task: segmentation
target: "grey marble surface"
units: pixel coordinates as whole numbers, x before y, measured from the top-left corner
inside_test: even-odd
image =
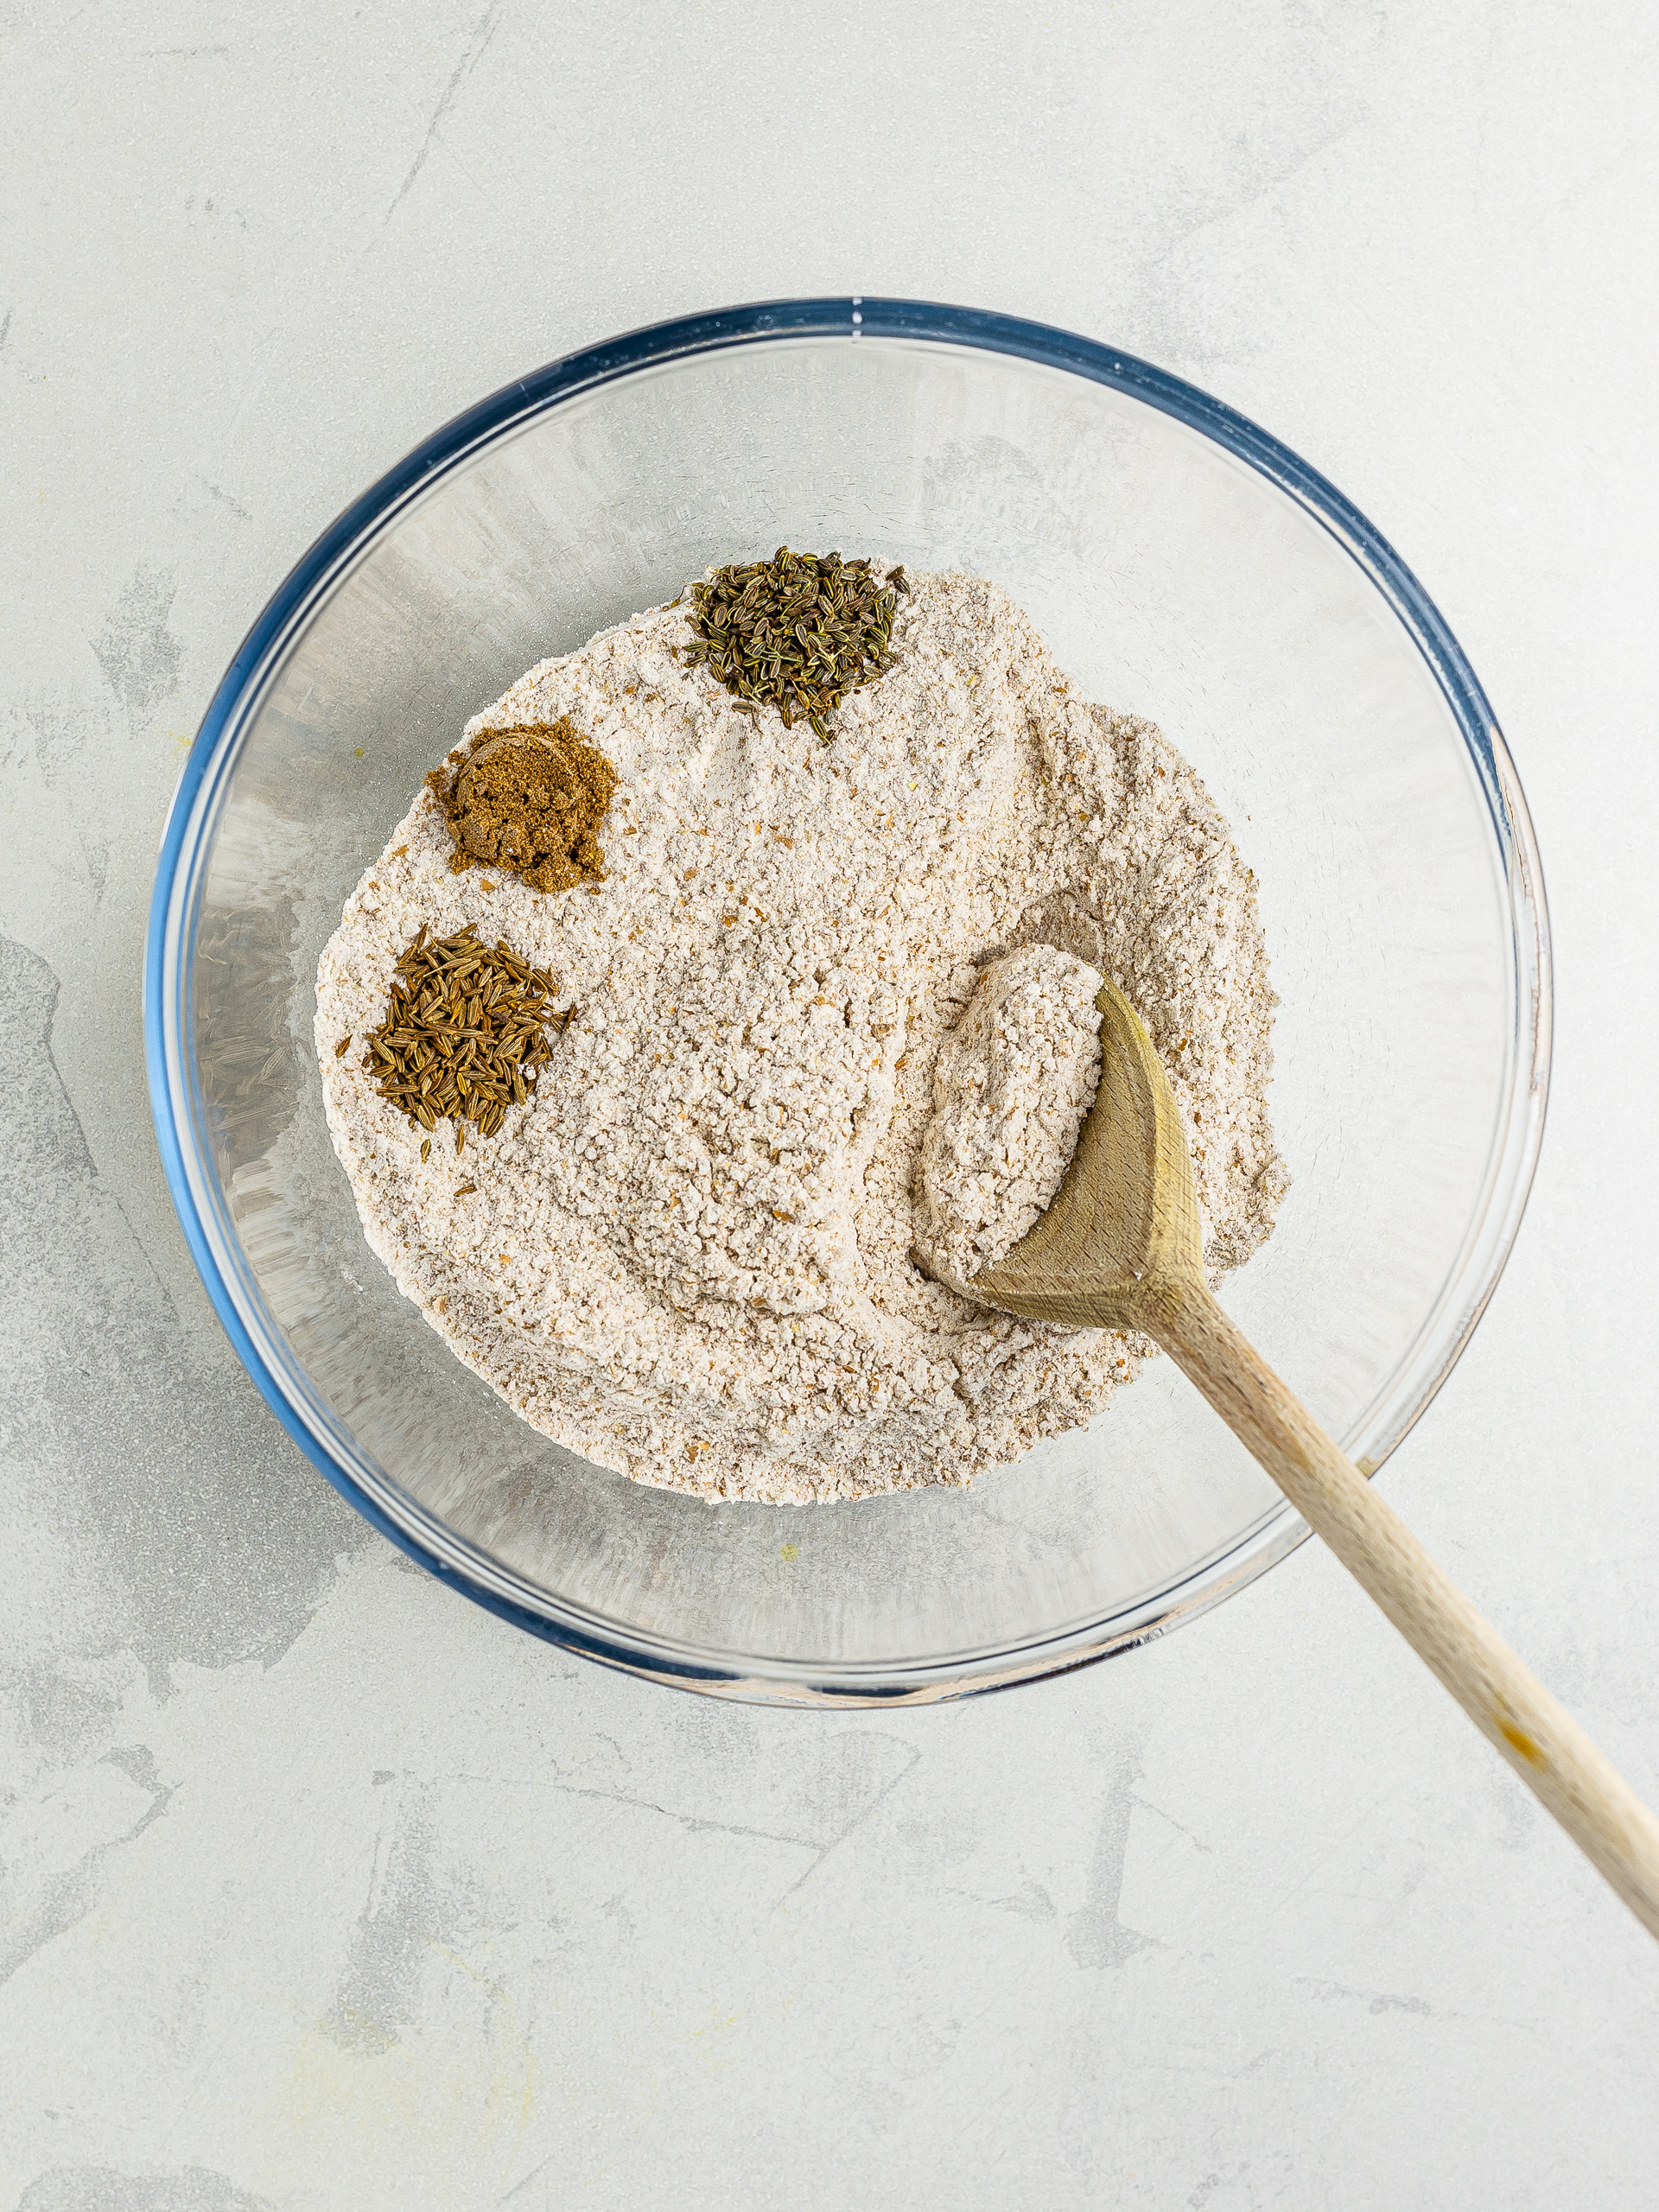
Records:
[[[602,5],[468,0],[333,7],[10,1],[0,263],[0,1635],[5,1672],[0,1968],[0,2205],[35,2212],[611,2208],[1643,2208],[1659,2185],[1659,1954],[1315,1546],[1199,1624],[1084,1677],[938,1712],[798,1716],[672,1696],[542,1649],[404,1565],[301,1461],[238,1368],[191,1271],[157,1168],[140,1065],[139,949],[160,822],[197,717],[249,620],[314,533],[427,429],[526,366],[628,326],[738,298],[859,289],[995,305],[1109,339],[1205,385],[1311,457],[1374,518],[1438,597],[1504,719],[1536,816],[1556,923],[1560,1019],[1552,1128],[1522,1243],[1469,1355],[1382,1478],[1389,1494],[1651,1800],[1659,1800],[1659,1503],[1655,1437],[1656,740],[1656,16],[1641,6],[1216,4]]]

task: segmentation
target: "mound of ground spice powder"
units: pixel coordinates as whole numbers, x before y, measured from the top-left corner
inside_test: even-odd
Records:
[[[618,779],[607,756],[582,739],[567,716],[552,724],[524,724],[490,732],[469,752],[457,753],[426,779],[442,804],[456,846],[450,866],[457,873],[480,861],[517,874],[537,892],[555,893],[584,881],[603,881],[605,872],[597,836]]]

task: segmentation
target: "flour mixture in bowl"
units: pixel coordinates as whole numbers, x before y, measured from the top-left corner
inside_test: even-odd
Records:
[[[969,1478],[1093,1417],[1143,1350],[1125,1337],[1021,1322],[951,1289],[1015,1238],[1051,1195],[1092,1090],[1088,971],[1114,976],[1135,1005],[1169,1071],[1191,1142],[1212,1272],[1239,1265],[1269,1231],[1284,1177],[1265,1112],[1272,997],[1250,876],[1197,777],[1150,723],[1077,698],[1027,619],[993,583],[957,574],[883,577],[876,563],[790,679],[707,642],[694,618],[760,570],[712,571],[690,603],[652,610],[533,669],[472,724],[352,895],[319,966],[316,1039],[330,1128],[372,1246],[449,1345],[534,1427],[608,1468],[707,1497],[802,1503]],[[880,625],[850,688],[829,683],[830,655],[876,607]],[[512,813],[545,786],[564,810],[554,845]]]

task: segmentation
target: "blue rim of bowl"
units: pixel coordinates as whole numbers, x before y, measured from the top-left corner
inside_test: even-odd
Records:
[[[193,925],[208,845],[196,834],[246,719],[245,712],[285,641],[356,550],[441,474],[515,423],[615,379],[696,354],[798,338],[900,340],[1009,355],[1104,384],[1173,416],[1245,462],[1307,510],[1367,572],[1427,661],[1466,745],[1490,811],[1510,912],[1516,994],[1506,1119],[1454,1279],[1464,1274],[1477,1241],[1483,1255],[1448,1313],[1443,1295],[1388,1389],[1393,1407],[1383,1447],[1360,1465],[1374,1472],[1426,1408],[1463,1350],[1496,1286],[1520,1225],[1541,1142],[1550,1065],[1552,994],[1549,933],[1541,869],[1523,793],[1495,717],[1468,660],[1428,594],[1375,526],[1324,477],[1254,423],[1202,391],[1136,357],[1068,332],[992,312],[929,302],[853,296],[748,304],[658,323],[563,357],[499,390],[439,429],[343,511],[297,563],[252,626],[216,690],[182,771],[163,832],[146,938],[143,1035],[152,1111],[164,1173],[192,1257],[232,1344],[284,1429],[334,1487],[383,1535],[444,1583],[517,1626],[580,1655],[665,1685],[763,1702],[830,1706],[939,1701],[1063,1673],[1135,1647],[1218,1603],[1294,1548],[1309,1532],[1283,1505],[1181,1579],[1107,1622],[1067,1627],[1005,1650],[944,1655],[926,1662],[812,1665],[732,1655],[730,1664],[633,1630],[626,1641],[573,1609],[554,1617],[516,1600],[486,1560],[416,1507],[426,1541],[393,1517],[327,1447],[256,1344],[210,1236],[180,1133],[197,1102],[185,1020],[192,1001]],[[169,987],[168,942],[184,949]]]

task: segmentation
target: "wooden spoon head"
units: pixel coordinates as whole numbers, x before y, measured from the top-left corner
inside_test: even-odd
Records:
[[[995,1267],[982,1270],[966,1285],[972,1296],[1024,1317],[1081,1326],[1141,1329],[1171,1293],[1202,1278],[1200,1224],[1186,1140],[1168,1079],[1141,1022],[1124,995],[1109,980],[1098,995],[1102,1070],[1098,1090],[1058,1192],[1042,1216]]]

